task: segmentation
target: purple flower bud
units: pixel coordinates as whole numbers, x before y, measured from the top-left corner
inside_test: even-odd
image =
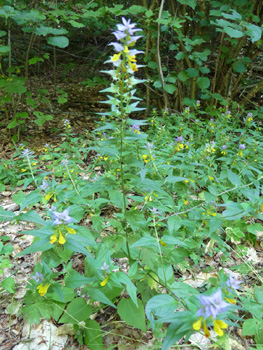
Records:
[[[223,144],[222,149],[226,149],[227,147],[228,146],[224,145]]]
[[[22,156],[25,157],[29,157],[29,158],[33,156],[33,152],[28,149],[26,149],[22,152]]]
[[[175,138],[175,142],[179,142],[177,143],[182,142],[184,141],[184,140],[183,136],[179,136]]]
[[[103,270],[107,270],[105,271],[109,272],[109,268],[110,266],[105,263],[107,262],[104,262],[103,267],[102,265],[100,269]]]
[[[157,208],[153,207],[152,209],[149,209],[152,213],[156,215],[160,214]]]
[[[231,291],[239,289],[239,286],[242,282],[235,279],[233,276],[229,275],[229,277],[227,281],[226,282],[227,288],[228,286],[228,291],[231,292]]]
[[[240,144],[239,147],[239,149],[245,150],[246,148],[245,144]]]
[[[45,190],[49,188],[49,186],[48,182],[44,179],[43,180],[42,185],[38,186],[43,190]]]
[[[66,158],[61,161],[61,162],[63,166],[67,166],[69,163],[68,158],[67,160]]]
[[[32,280],[33,279],[38,283],[42,283],[43,279],[43,276],[40,272],[36,272],[35,275],[32,276]]]

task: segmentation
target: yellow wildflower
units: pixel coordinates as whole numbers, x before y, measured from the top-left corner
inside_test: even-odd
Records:
[[[44,296],[47,292],[48,288],[49,288],[50,284],[44,284],[46,285],[41,284],[37,286],[37,289],[40,295],[40,296]]]

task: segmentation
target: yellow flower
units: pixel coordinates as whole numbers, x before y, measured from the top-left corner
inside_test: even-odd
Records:
[[[223,333],[223,329],[226,329],[228,326],[224,321],[220,320],[213,320],[214,331],[220,336],[223,336],[224,332]],[[203,324],[203,329],[206,337],[210,337],[210,333],[207,327],[206,321],[203,322],[203,317],[200,317],[197,321],[193,323],[193,329],[196,330],[200,330],[202,326],[202,322]]]
[[[43,284],[41,284],[37,286],[37,289],[40,295],[40,296],[44,296],[47,292],[48,288],[49,288],[50,284],[47,284],[43,286]]]
[[[52,244],[56,242],[57,240],[57,232],[55,232],[50,238],[50,243]]]
[[[143,155],[142,157],[145,163],[149,163],[147,162],[151,161],[151,157],[150,155],[148,160],[147,157],[148,159],[148,155]]]
[[[76,231],[72,228],[70,228],[66,226],[64,227],[67,229],[68,233],[72,234],[76,234]]]
[[[167,246],[167,244],[161,240],[160,241],[161,245],[163,246]]]
[[[100,284],[102,287],[106,285],[108,281],[109,276],[107,276],[104,281],[103,280]]]
[[[47,200],[48,201],[51,197],[52,199],[53,194],[54,193],[50,192],[45,196],[45,200]]]
[[[122,53],[121,51],[119,54],[114,54],[112,58],[111,57],[111,61],[118,61]]]
[[[236,300],[235,299],[225,298],[225,300],[231,304],[236,304]]]
[[[177,151],[181,151],[179,150],[184,148],[184,145],[180,143],[175,145],[175,150]]]
[[[215,332],[220,336],[223,336],[224,333],[222,329],[226,329],[228,326],[224,321],[220,320],[214,320],[213,323]]]
[[[58,240],[59,244],[63,245],[66,241],[65,237],[62,233],[60,229],[58,229],[59,235],[59,239]]]

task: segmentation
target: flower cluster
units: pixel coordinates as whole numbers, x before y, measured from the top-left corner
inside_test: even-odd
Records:
[[[132,127],[132,131],[135,133],[140,134],[140,129],[139,125],[133,125]]]
[[[184,149],[184,143],[183,145],[184,140],[183,136],[179,136],[175,138],[175,150],[177,151],[181,151],[179,150]]]
[[[242,284],[242,282],[238,280],[237,280],[231,275],[229,275],[227,282],[226,280],[226,285],[229,292],[232,292],[234,289],[234,291],[240,288],[240,284]]]
[[[69,216],[69,210],[68,208],[66,209],[62,212],[55,211],[56,208],[52,207],[52,214],[53,218],[52,223],[53,225],[58,226],[54,233],[50,238],[50,243],[54,243],[58,241],[59,244],[64,244],[66,241],[65,235],[62,233],[62,229],[64,229],[70,234],[74,234],[77,232],[72,228],[70,228],[66,225],[71,223],[75,221],[74,220],[73,218]]]
[[[228,146],[224,145],[223,144],[221,154],[226,155],[226,151],[224,151],[228,148],[226,147]]]
[[[224,113],[221,114],[228,119],[232,118],[231,117],[231,111],[227,111]]]
[[[49,188],[49,184],[44,178],[42,183],[43,184],[39,186],[41,189],[45,191],[46,190]]]
[[[22,156],[25,158],[29,158],[33,157],[33,155],[34,153],[28,149],[26,149],[22,152]]]
[[[122,20],[122,24],[117,24],[117,31],[113,32],[114,35],[119,42],[113,42],[108,45],[114,46],[114,48],[117,53],[112,56],[111,60],[116,67],[122,66],[123,71],[126,72],[128,69],[130,73],[136,72],[138,70],[136,62],[136,55],[144,51],[139,51],[135,49],[130,50],[130,46],[134,46],[136,42],[141,36],[133,35],[138,31],[143,31],[139,28],[135,29],[136,23],[131,23],[131,19],[127,20],[123,17]]]
[[[253,122],[253,115],[251,112],[247,114],[247,119],[246,120],[250,123],[252,120]]]
[[[203,325],[204,332],[207,337],[211,336],[207,326],[207,320],[212,320],[214,329],[216,333],[220,336],[224,335],[223,329],[226,329],[228,326],[223,320],[217,319],[219,314],[226,311],[229,308],[230,304],[226,302],[222,299],[222,292],[220,288],[217,292],[210,296],[206,296],[202,295],[198,297],[201,304],[201,308],[197,311],[196,316],[200,317],[193,325],[194,330],[199,330]]]
[[[43,284],[43,279],[44,277],[41,272],[36,272],[35,275],[32,276],[32,280],[33,279],[37,282],[35,283],[40,283],[37,287],[38,293],[39,291],[40,296],[44,296],[47,292],[48,289],[50,285],[50,283]]]
[[[244,144],[239,144],[239,152],[236,154],[241,157],[243,156],[243,152],[242,151],[246,149],[246,145]]]

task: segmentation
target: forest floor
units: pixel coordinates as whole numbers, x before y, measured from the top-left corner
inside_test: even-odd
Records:
[[[51,320],[47,321],[42,320],[38,326],[31,326],[21,317],[21,309],[28,281],[36,263],[40,258],[39,253],[16,258],[15,256],[32,243],[34,237],[23,234],[23,231],[34,228],[34,224],[20,223],[10,225],[10,222],[1,222],[0,227],[0,236],[9,236],[14,250],[10,258],[13,266],[4,270],[4,279],[11,275],[15,276],[15,293],[1,292],[0,308],[1,312],[0,321],[2,331],[0,335],[0,350],[43,350],[50,349],[49,344],[50,338],[56,339],[56,344],[51,350],[67,350],[88,349],[85,345],[81,346],[75,341],[72,328],[58,325]],[[31,150],[37,152],[43,148],[45,144],[60,145],[63,141],[63,136],[60,136],[64,119],[69,119],[74,134],[84,134],[94,128],[97,117],[96,113],[102,111],[101,96],[98,91],[102,89],[101,87],[88,88],[74,83],[72,87],[67,84],[61,84],[61,88],[67,88],[69,98],[67,103],[58,108],[52,107],[52,100],[46,108],[54,117],[53,121],[48,121],[42,126],[38,126],[32,121],[28,120],[26,132],[21,131],[19,142],[24,142],[28,144]],[[161,340],[154,339],[151,331],[145,333],[123,323],[113,309],[109,308],[92,316],[99,322],[105,331],[104,341],[105,349],[123,349],[127,350],[160,349]],[[211,275],[202,271],[205,266],[214,266],[214,271],[218,271],[220,267],[220,253],[211,257],[207,255],[201,266],[196,267],[195,271],[184,271],[184,281],[195,287],[200,287]],[[199,333],[190,338],[188,345],[179,344],[171,348],[184,350],[201,349],[201,350],[216,349],[213,338],[207,339]],[[8,185],[5,191],[0,194],[0,206],[4,209],[18,213],[20,208],[12,199],[13,195],[22,190],[22,187],[12,188]],[[14,145],[8,138],[8,130],[4,129],[0,137],[0,155],[1,159],[11,158],[15,152]],[[231,338],[230,349],[235,350],[248,350],[248,342],[242,338],[241,331],[237,330],[235,339]],[[263,265],[263,249],[260,245],[251,249],[249,257],[251,264]],[[75,254],[73,260],[73,267],[80,271],[83,264],[83,257],[79,254]],[[234,251],[228,266],[232,266],[240,262],[240,258]],[[127,268],[127,262],[123,259],[117,263],[124,272]],[[253,276],[247,276],[247,281],[243,281],[244,285],[253,283]],[[24,192],[28,193],[34,188],[29,186]],[[41,213],[42,208],[40,206],[36,209]],[[236,279],[243,278],[237,273]]]

